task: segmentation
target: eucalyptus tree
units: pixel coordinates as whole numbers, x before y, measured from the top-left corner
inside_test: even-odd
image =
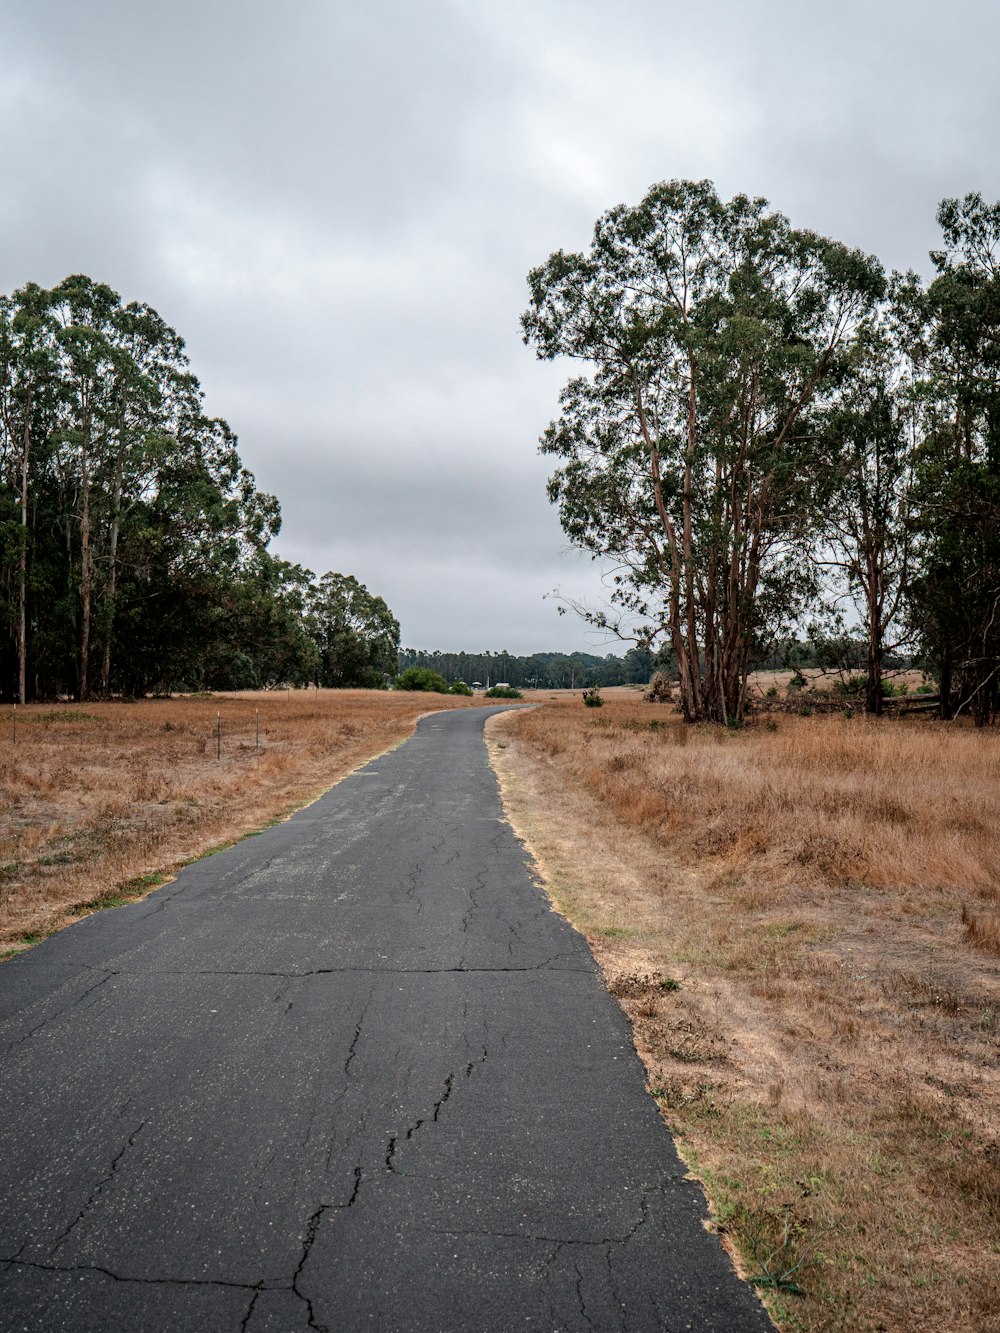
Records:
[[[398,622],[383,599],[372,593],[353,576],[328,571],[313,587],[307,599],[306,625],[318,652],[317,683],[329,687],[384,687],[397,670],[400,631]]]
[[[17,583],[16,604],[17,698],[22,705],[26,700],[28,620],[29,509],[33,466],[36,472],[45,465],[52,425],[56,364],[52,337],[53,329],[48,292],[31,282],[10,297],[0,297],[0,453],[3,475],[12,496],[17,496]],[[12,521],[5,516],[5,525]]]
[[[111,395],[115,369],[114,322],[121,300],[111,288],[80,274],[63,279],[49,294],[56,324],[55,341],[59,355],[60,421],[57,427],[58,454],[64,501],[63,518],[69,581],[78,591],[79,622],[77,631],[78,661],[77,695],[83,700],[90,694],[90,668],[95,578],[94,541],[94,474],[107,444],[112,414]],[[103,496],[97,491],[98,508]]]
[[[104,498],[101,559],[103,570],[100,606],[102,637],[100,692],[106,695],[110,689],[113,634],[118,594],[122,524],[154,487],[160,462],[177,446],[179,419],[197,413],[200,397],[198,382],[190,372],[182,338],[148,305],[132,302],[114,311],[112,322],[112,378],[109,386],[106,446],[103,455],[102,489]]]
[[[240,462],[235,434],[224,420],[203,415],[198,400],[190,398],[173,423],[168,448],[160,449],[146,493],[129,509],[122,533],[124,553],[116,616],[116,642],[130,690],[254,685],[253,647],[239,636],[249,593],[266,598],[272,573],[266,561],[267,547],[281,526],[277,499],[257,489],[253,478]]]
[[[636,207],[616,206],[598,220],[588,253],[556,253],[529,275],[530,304],[522,319],[524,338],[543,360],[565,356],[583,363],[585,373],[570,380],[561,396],[561,412],[543,436],[541,450],[561,460],[548,485],[565,530],[575,544],[616,562],[612,612],[588,612],[594,622],[620,630],[619,615],[639,621],[635,636],[646,645],[665,635],[678,662],[683,712],[687,720],[739,721],[744,713],[747,675],[754,647],[789,607],[804,565],[792,557],[808,526],[822,454],[810,416],[816,404],[846,370],[846,346],[884,291],[884,273],[876,260],[807,231],[794,229],[763,200],[740,195],[724,203],[709,182],[672,181],[654,186]]]
[[[867,653],[866,712],[879,716],[883,710],[882,672],[886,652],[900,646],[889,637],[896,631],[902,637],[904,602],[913,566],[914,540],[911,521],[919,400],[914,362],[908,353],[905,315],[922,297],[912,276],[894,282],[894,301],[855,337],[850,372],[837,389],[821,420],[830,454],[826,493],[818,496],[816,562],[835,575],[836,591],[851,601],[863,624]]]
[[[1000,203],[989,204],[977,193],[944,201],[937,212],[944,245],[932,255],[937,275],[926,292],[926,361],[923,387],[925,424],[919,463],[916,523],[921,569],[912,586],[911,616],[925,653],[940,680],[943,715],[966,711],[982,726],[1000,712]]]

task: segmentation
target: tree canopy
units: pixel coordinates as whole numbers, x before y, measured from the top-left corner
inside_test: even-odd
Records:
[[[599,218],[587,252],[557,252],[528,275],[530,302],[522,318],[524,339],[542,359],[568,358],[582,367],[561,392],[559,414],[542,436],[541,450],[558,460],[548,488],[570,540],[614,565],[611,606],[580,609],[589,621],[647,646],[666,642],[674,652],[686,718],[736,723],[744,716],[749,666],[818,609],[852,600],[868,637],[871,711],[881,708],[880,676],[887,644],[918,639],[949,700],[985,719],[995,711],[998,658],[997,486],[1000,209],[973,195],[940,207],[945,246],[934,258],[939,275],[926,291],[913,275],[888,280],[878,259],[791,224],[759,197],[721,200],[710,182],[672,181],[654,186],[637,206],[616,206]]]
[[[238,455],[236,435],[225,421],[208,415],[180,336],[147,304],[123,301],[109,286],[75,274],[48,291],[32,283],[0,299],[0,610],[11,631],[0,643],[0,698],[90,697],[187,688],[244,688],[322,679],[337,684],[382,684],[394,671],[399,629],[384,604],[349,576],[329,574],[317,583],[309,571],[282,560],[268,549],[281,526],[278,500],[260,490]],[[335,589],[348,609],[335,631]]]

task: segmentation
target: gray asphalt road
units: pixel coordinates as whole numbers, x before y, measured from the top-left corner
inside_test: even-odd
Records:
[[[584,941],[549,908],[502,813],[481,735],[484,710],[430,716],[406,746],[375,761],[289,821],[195,865],[141,903],[91,916],[0,969],[0,1327],[5,1330],[177,1331],[420,1330],[762,1330],[770,1327],[753,1292],[734,1278],[650,1097],[623,1016],[606,992]]]

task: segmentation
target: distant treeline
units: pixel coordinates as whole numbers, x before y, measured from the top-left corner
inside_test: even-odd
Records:
[[[467,685],[506,683],[519,688],[580,688],[647,683],[655,670],[670,663],[639,647],[629,649],[623,656],[601,656],[578,652],[571,654],[544,652],[519,657],[504,651],[477,654],[401,649],[398,655],[399,671],[412,667],[426,667],[438,672],[449,684],[463,680]]]
[[[505,651],[476,654],[431,651],[403,648],[398,651],[398,671],[422,666],[438,673],[450,684],[463,680],[467,685],[505,683],[521,688],[581,688],[648,683],[658,670],[676,676],[678,662],[668,646],[654,653],[635,646],[620,656],[609,654],[603,656],[579,652],[570,654],[543,652],[519,657]],[[774,646],[768,654],[751,663],[751,670],[793,670],[818,668],[830,672],[850,673],[864,670],[867,663],[867,644],[863,637],[847,634],[810,639],[788,639]],[[909,666],[912,659],[888,652],[883,659],[884,668],[891,671]]]
[[[280,684],[383,685],[395,670],[398,626],[387,606],[350,576],[329,573],[321,579],[267,550],[281,523],[277,499],[260,491],[238,456],[236,438],[226,421],[204,414],[201,391],[178,335],[147,304],[125,303],[108,287],[79,274],[48,290],[32,284],[0,299],[0,616],[8,632],[0,637],[0,699],[135,695],[172,689],[247,688]]]

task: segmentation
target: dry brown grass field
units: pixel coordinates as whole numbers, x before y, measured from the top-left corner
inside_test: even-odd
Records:
[[[556,905],[584,931],[630,1019],[651,1086],[692,1170],[706,1182],[716,1224],[785,1330],[966,1333],[1000,1330],[1000,733],[916,720],[830,716],[761,718],[740,731],[685,726],[666,706],[643,703],[640,691],[607,690],[603,709],[584,708],[578,694],[536,695],[545,707],[496,719],[487,728],[508,811],[533,852]]]
[[[301,690],[79,705],[19,707],[15,746],[12,708],[0,712],[0,956],[19,951],[82,913],[141,895],[184,862],[264,825],[303,804],[360,763],[409,736],[418,715],[435,709],[470,706],[475,700],[417,693],[335,690]],[[217,760],[216,717],[221,720],[221,760]]]

